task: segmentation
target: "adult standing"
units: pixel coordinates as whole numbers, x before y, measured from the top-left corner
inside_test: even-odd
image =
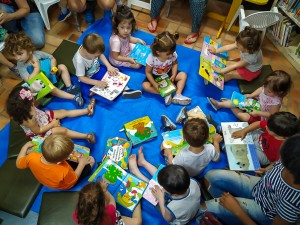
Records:
[[[190,12],[192,19],[192,30],[191,34],[187,36],[184,43],[187,44],[191,44],[197,41],[199,34],[200,25],[206,9],[207,0],[189,0],[190,4]],[[156,31],[161,11],[166,1],[167,0],[152,0],[151,3],[151,8],[150,15],[151,19],[149,23],[148,24],[148,28],[151,33],[153,33]]]

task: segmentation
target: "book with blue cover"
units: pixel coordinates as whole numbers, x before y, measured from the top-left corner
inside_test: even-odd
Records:
[[[252,136],[249,132],[243,140],[239,139],[241,138],[236,139],[232,138],[232,133],[240,130],[248,126],[248,122],[222,122],[221,124],[223,135],[226,151],[227,156],[230,170],[243,171],[252,171],[260,169],[260,165],[256,151],[256,148],[253,141]]]
[[[260,111],[260,110],[261,109],[260,102],[255,99],[251,98],[246,98],[246,96],[235,91],[234,91],[231,98],[231,101],[234,106],[239,108],[248,112],[252,112],[253,110]]]
[[[135,208],[141,199],[145,190],[147,186],[146,182],[129,173],[128,173],[114,162],[108,158],[106,158],[91,176],[88,180],[90,182],[102,181],[103,180],[108,183],[107,189],[114,197],[117,203],[122,206],[126,208],[130,211],[133,212]]]
[[[129,56],[129,58],[131,58],[135,59],[136,62],[142,65],[146,66],[146,60],[148,56],[151,52],[151,48],[148,46],[143,45],[139,43],[136,43],[134,48],[132,50]]]

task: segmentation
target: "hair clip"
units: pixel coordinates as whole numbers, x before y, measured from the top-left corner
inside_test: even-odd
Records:
[[[20,97],[24,100],[26,98],[31,101],[33,98],[33,96],[30,90],[27,90],[23,88],[19,93]]]

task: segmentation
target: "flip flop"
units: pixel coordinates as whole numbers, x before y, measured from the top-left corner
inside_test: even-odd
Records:
[[[153,19],[151,19],[147,26],[148,30],[152,33],[154,33],[157,29],[159,19],[157,18]],[[154,29],[153,21],[156,21],[156,26]],[[151,28],[149,26],[150,24]]]
[[[96,142],[94,132],[92,132],[88,134],[88,139],[86,140],[90,143],[95,144]]]
[[[186,44],[192,44],[196,42],[199,36],[199,32],[197,31],[195,34],[190,37],[187,37],[184,42]],[[195,40],[190,40],[193,39]]]
[[[91,116],[94,114],[94,110],[95,102],[96,102],[95,98],[93,98],[89,101],[89,105],[93,106],[92,107],[92,108],[90,111],[88,107],[87,106],[88,112],[88,114],[86,115]]]
[[[214,104],[212,100],[208,97],[207,98],[208,102],[209,102],[213,109],[215,109],[217,112],[218,109]]]

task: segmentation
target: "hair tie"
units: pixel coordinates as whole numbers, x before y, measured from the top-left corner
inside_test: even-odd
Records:
[[[19,93],[20,97],[24,100],[26,98],[31,101],[33,98],[33,96],[30,90],[27,90],[23,88]]]

